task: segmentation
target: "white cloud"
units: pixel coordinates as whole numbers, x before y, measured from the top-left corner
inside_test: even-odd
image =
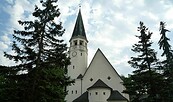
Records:
[[[124,0],[126,1],[120,0],[84,0],[86,1],[78,0],[59,0],[58,3],[60,10],[61,14],[57,21],[61,21],[66,31],[63,37],[68,44],[69,40],[73,31],[74,26],[76,18],[79,8],[79,4],[81,4],[82,17],[84,22],[85,28],[89,42],[88,46],[89,52],[89,61],[90,61],[99,47],[103,52],[120,74],[127,75],[132,70],[127,62],[129,58],[134,54],[130,51],[132,44],[136,43],[138,39],[134,36],[140,33],[136,31],[139,25],[139,21],[143,21],[148,28],[154,33],[152,39],[155,43],[155,48],[157,48],[157,42],[160,37],[159,34],[159,21],[163,21],[167,22],[167,28],[173,31],[173,19],[171,15],[173,14],[173,2],[170,0],[164,1],[166,0]],[[32,15],[26,16],[25,13],[27,12],[31,13],[34,9],[34,5],[39,3],[39,0],[6,0],[10,5],[3,8],[7,11],[10,16],[9,25],[9,29],[11,30],[10,34],[14,29],[22,29],[22,27],[18,25],[18,19],[27,20],[33,20],[34,17]],[[9,34],[5,34],[4,36],[1,36],[1,46],[4,46],[3,49],[7,49],[9,45],[10,40],[9,39]],[[6,59],[1,62],[6,61],[3,63],[8,63]],[[168,35],[171,36],[170,32]]]
[[[9,4],[13,4],[14,2],[14,0],[6,0]]]
[[[3,42],[8,43],[10,42],[10,38],[6,35],[4,35],[0,37]]]
[[[3,50],[8,48],[8,47],[4,42],[0,42],[0,50]]]
[[[5,65],[3,66],[7,65],[8,66],[15,65],[14,61],[12,61],[4,57],[4,54],[2,50],[0,50],[0,65]]]
[[[173,17],[171,16],[173,13],[173,7],[172,7],[169,9],[168,10],[165,14],[165,18],[168,20],[173,20]]]

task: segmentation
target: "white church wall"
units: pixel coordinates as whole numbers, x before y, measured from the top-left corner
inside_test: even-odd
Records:
[[[68,95],[66,97],[67,102],[71,102],[75,99],[81,95],[81,80],[80,79],[76,79],[75,82],[76,83],[74,83],[70,86],[67,87],[68,93]]]
[[[106,88],[97,88],[93,89],[90,89],[88,92],[89,96],[88,94],[89,98],[89,102],[107,102],[108,97],[110,96],[111,90]]]
[[[121,85],[122,81],[121,78],[119,76],[115,71],[110,64],[105,58],[100,51],[98,51],[91,63],[91,66],[90,64],[89,68],[84,77],[84,83],[83,90],[87,90],[87,88],[91,86],[99,79],[100,79],[113,89],[118,91],[121,92],[124,90],[122,84]],[[92,81],[90,80],[93,79]]]

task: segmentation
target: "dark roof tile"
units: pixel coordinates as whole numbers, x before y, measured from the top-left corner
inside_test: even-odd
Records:
[[[71,39],[69,40],[71,41],[72,38],[77,38],[77,37],[85,39],[87,42],[87,39],[84,26],[82,18],[81,12],[79,9],[79,11],[75,25],[72,35]]]
[[[126,101],[127,100],[128,101],[125,97],[116,90],[113,90],[111,93],[110,97],[106,100],[109,101],[113,101],[117,100],[115,101],[120,100],[118,101],[122,100]]]
[[[78,79],[82,79],[83,77],[81,73],[77,78]]]
[[[97,82],[90,87],[89,86],[88,90],[94,88],[107,88],[112,89],[100,79],[98,80],[97,81]]]
[[[88,97],[88,92],[87,91],[80,96],[71,102],[89,102]]]

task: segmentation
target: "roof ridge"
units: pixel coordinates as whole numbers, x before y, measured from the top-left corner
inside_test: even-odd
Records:
[[[92,86],[87,89],[88,90],[94,88],[108,88],[112,90],[112,88],[110,87],[100,79],[98,79]]]

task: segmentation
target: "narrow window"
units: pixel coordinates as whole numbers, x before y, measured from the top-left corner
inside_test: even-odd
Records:
[[[80,45],[83,45],[83,41],[80,41]]]
[[[103,92],[103,95],[105,95],[105,92]]]
[[[82,57],[82,52],[81,55]]]
[[[75,40],[74,43],[74,45],[77,45],[77,40]]]
[[[90,95],[91,97],[91,92]]]
[[[77,91],[76,89],[76,93],[77,95]]]
[[[96,95],[98,95],[98,92],[95,92]]]
[[[73,95],[73,91],[72,89],[72,93]]]
[[[73,70],[75,68],[74,64],[73,66]]]

